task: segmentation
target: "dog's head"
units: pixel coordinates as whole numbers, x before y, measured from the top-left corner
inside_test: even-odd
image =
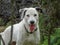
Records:
[[[25,22],[29,29],[28,31],[31,32],[35,32],[33,31],[37,28],[37,24],[39,19],[37,18],[39,17],[37,9],[38,10],[40,9],[34,8],[27,8],[24,12],[23,16],[24,14],[23,18],[24,16],[23,20],[24,18]]]

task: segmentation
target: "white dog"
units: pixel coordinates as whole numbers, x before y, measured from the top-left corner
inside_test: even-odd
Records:
[[[23,18],[24,17],[22,21],[20,23],[16,24],[13,25],[13,34],[12,41],[16,41],[16,45],[26,45],[24,44],[29,45],[38,45],[40,42],[40,33],[38,23],[39,19],[38,18],[39,16],[37,11],[36,8],[28,8],[24,11],[23,16],[24,14]],[[7,27],[5,31],[1,33],[3,39],[5,43],[5,45],[8,45],[10,39],[11,31],[11,26],[8,27],[8,29]],[[3,45],[3,43],[0,44]]]

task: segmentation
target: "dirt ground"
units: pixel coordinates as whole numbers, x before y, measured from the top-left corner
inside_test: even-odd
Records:
[[[4,31],[6,27],[4,26],[0,26],[0,32],[3,32]]]

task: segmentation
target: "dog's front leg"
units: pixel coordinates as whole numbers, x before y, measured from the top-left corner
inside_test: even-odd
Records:
[[[16,45],[20,45],[20,43],[18,42],[16,42]]]
[[[16,45],[22,45],[22,41],[20,37],[18,36],[16,43]]]
[[[40,32],[41,31],[37,30],[36,35],[36,45],[39,45],[40,43]]]
[[[16,45],[22,45],[22,43],[17,42]]]

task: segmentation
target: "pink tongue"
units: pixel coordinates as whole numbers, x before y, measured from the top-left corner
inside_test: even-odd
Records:
[[[31,33],[34,29],[35,25],[31,24],[30,27],[30,28]]]

